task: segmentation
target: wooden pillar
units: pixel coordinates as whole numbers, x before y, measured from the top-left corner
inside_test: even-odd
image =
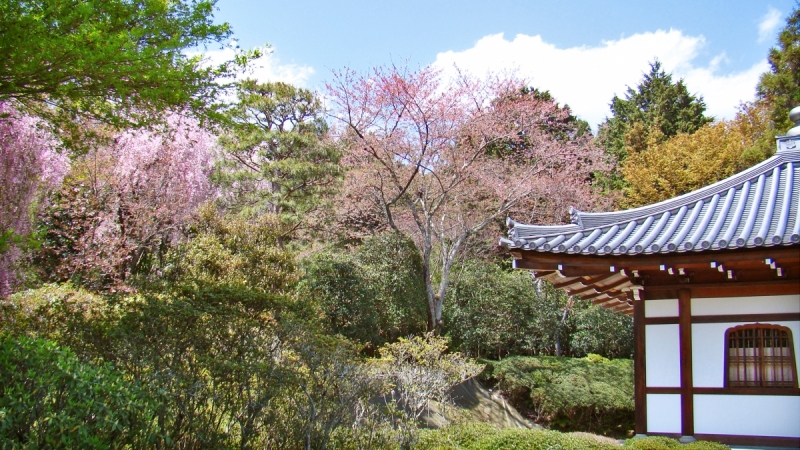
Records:
[[[645,435],[647,431],[646,373],[645,352],[645,309],[644,300],[633,300],[634,318],[634,369],[635,391],[635,435]]]
[[[687,289],[678,290],[679,310],[680,365],[681,399],[681,426],[682,442],[690,442],[694,440],[693,396],[692,351],[691,306],[691,291]]]

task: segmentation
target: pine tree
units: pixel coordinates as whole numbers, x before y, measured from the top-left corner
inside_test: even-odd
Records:
[[[787,19],[786,25],[779,35],[778,40],[778,46],[771,49],[768,58],[772,71],[762,74],[757,90],[758,100],[767,104],[771,112],[771,116],[776,132],[781,134],[793,126],[788,117],[788,112],[794,107],[800,105],[800,7],[797,7]]]
[[[618,162],[624,161],[630,151],[641,151],[651,139],[650,135],[654,133],[656,140],[660,142],[680,133],[692,133],[704,125],[710,123],[713,119],[704,115],[706,107],[702,97],[690,94],[682,79],[674,83],[671,75],[663,70],[660,62],[656,61],[650,64],[650,70],[636,88],[628,88],[624,99],[615,95],[610,105],[613,116],[605,121],[600,128],[599,137],[608,154],[613,155]]]
[[[324,204],[326,196],[332,193],[341,175],[340,152],[326,142],[327,126],[323,118],[324,111],[321,102],[311,91],[280,82],[260,83],[253,80],[246,80],[238,85],[238,101],[229,112],[230,126],[221,141],[226,157],[219,174],[222,184],[228,188],[227,204],[232,210],[258,214],[275,214],[287,227],[287,236],[303,224],[304,218]]]

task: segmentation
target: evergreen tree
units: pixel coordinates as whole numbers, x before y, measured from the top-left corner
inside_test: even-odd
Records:
[[[671,74],[667,73],[663,70],[660,62],[656,61],[650,64],[650,70],[636,88],[628,88],[624,99],[615,95],[610,105],[613,116],[600,125],[599,137],[607,153],[614,156],[618,163],[624,161],[630,151],[640,151],[647,147],[649,141],[661,142],[680,133],[692,133],[704,125],[710,123],[713,119],[704,115],[706,107],[702,97],[690,94],[682,79],[674,82]]]
[[[229,130],[221,139],[226,158],[219,174],[221,183],[229,188],[228,205],[234,210],[259,214],[266,213],[278,215],[291,233],[299,226],[305,216],[321,206],[327,194],[332,193],[341,172],[339,152],[331,145],[326,144],[327,125],[323,119],[324,111],[320,101],[311,91],[280,82],[260,83],[254,80],[247,80],[237,85],[238,101],[229,112]]]
[[[793,126],[788,117],[788,112],[794,107],[800,105],[800,7],[796,7],[787,20],[786,25],[779,35],[778,40],[778,46],[771,49],[768,58],[772,71],[763,74],[757,87],[758,100],[767,104],[770,110],[773,123],[777,134],[782,134]]]

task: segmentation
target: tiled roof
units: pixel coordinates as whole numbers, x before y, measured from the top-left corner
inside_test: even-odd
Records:
[[[571,209],[572,224],[556,226],[540,226],[518,223],[509,218],[507,223],[509,227],[508,239],[501,239],[501,244],[511,248],[544,252],[576,254],[619,255],[666,253],[800,244],[800,136],[788,136],[779,140],[779,149],[773,157],[753,167],[731,177],[695,191],[655,204],[629,210],[601,213],[587,213]]]

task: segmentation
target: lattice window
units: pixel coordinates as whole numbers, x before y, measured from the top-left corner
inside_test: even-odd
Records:
[[[784,326],[765,324],[738,325],[726,331],[726,366],[727,370],[726,387],[788,388],[797,388],[796,365],[791,330]]]

